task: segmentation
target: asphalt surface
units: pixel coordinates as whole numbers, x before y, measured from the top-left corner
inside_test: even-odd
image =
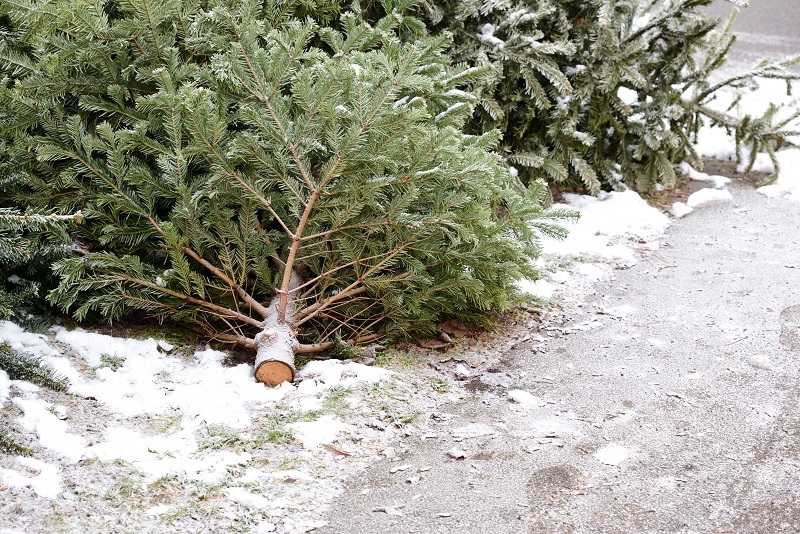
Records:
[[[615,281],[598,287],[598,293],[562,329],[554,328],[545,342],[528,341],[518,346],[489,372],[479,372],[466,383],[469,395],[432,415],[427,433],[412,435],[397,445],[402,454],[370,466],[337,500],[324,532],[550,533],[555,532],[800,532],[800,321],[800,219],[795,203],[758,195],[750,185],[735,181],[730,187],[735,202],[703,206],[668,229],[663,247],[630,269],[617,271]],[[523,389],[547,402],[546,406],[525,408],[508,400],[508,390]],[[627,318],[599,312],[611,309],[629,311]],[[448,456],[454,448],[465,452],[464,460]],[[613,466],[597,458],[610,452]]]
[[[522,342],[491,369],[473,369],[474,375],[465,382],[468,392],[460,401],[442,406],[431,417],[428,430],[397,443],[398,455],[372,465],[359,477],[350,481],[328,516],[329,525],[318,532],[520,533],[593,532],[800,532],[800,217],[796,203],[760,196],[748,182],[732,182],[733,203],[708,204],[670,226],[659,250],[645,255],[635,267],[615,272],[615,280],[603,285],[565,325],[543,331],[547,340]],[[761,56],[777,57],[800,50],[800,4],[795,0],[752,0],[751,10],[736,21],[741,38],[731,63],[742,66]],[[508,390],[522,389],[544,400],[547,405],[524,407],[508,400]],[[625,310],[627,318],[603,310]]]
[[[750,0],[749,7],[741,9],[734,23],[733,28],[738,37],[731,59],[729,67],[736,70],[742,70],[764,58],[776,59],[795,54],[800,53],[800,2],[796,0]],[[736,7],[728,0],[718,0],[708,8],[711,13],[726,19]]]

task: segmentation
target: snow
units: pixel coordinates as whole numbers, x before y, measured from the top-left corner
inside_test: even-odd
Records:
[[[524,406],[541,407],[546,405],[545,401],[524,390],[515,389],[507,391],[509,399]]]
[[[716,175],[711,176],[706,173],[700,172],[696,170],[686,162],[685,162],[680,165],[680,169],[682,173],[690,178],[690,179],[698,181],[703,181],[712,182],[714,189],[719,189],[731,182],[730,178]]]
[[[253,380],[251,364],[227,366],[222,363],[228,354],[207,348],[190,354],[165,354],[176,348],[165,340],[120,338],[76,329],[54,328],[50,337],[27,332],[14,323],[0,321],[0,340],[7,340],[16,348],[31,351],[70,376],[70,394],[94,400],[110,418],[93,420],[91,438],[74,425],[70,408],[45,400],[47,391],[26,382],[9,380],[7,373],[0,371],[0,402],[10,400],[21,414],[16,423],[38,441],[38,446],[49,452],[50,462],[19,457],[16,464],[38,473],[31,477],[17,469],[0,469],[0,482],[9,487],[27,489],[50,500],[61,493],[62,472],[81,461],[94,459],[104,464],[123,462],[149,482],[174,475],[183,480],[211,484],[225,481],[232,469],[245,469],[253,460],[252,453],[233,449],[207,450],[201,444],[203,430],[216,426],[232,432],[245,431],[254,424],[254,415],[275,412],[276,402],[311,419],[284,425],[307,450],[347,437],[355,428],[333,415],[309,414],[308,407],[320,408],[330,388],[356,388],[393,380],[394,372],[385,369],[335,360],[311,362],[298,372],[298,383],[267,388]],[[270,499],[235,486],[223,490],[228,499],[243,506],[262,507]],[[164,420],[166,429],[154,432],[141,422]],[[145,512],[153,517],[168,512],[168,508],[152,507]],[[250,468],[250,476],[259,479],[268,474]],[[349,396],[350,406],[358,406],[358,393]],[[310,484],[320,483],[306,474]]]
[[[399,379],[393,371],[352,362],[313,361],[297,371],[297,382],[269,389],[253,380],[251,364],[225,365],[226,353],[210,349],[183,352],[164,340],[123,338],[56,326],[49,335],[28,332],[11,321],[0,321],[0,337],[14,348],[35,354],[71,381],[69,395],[92,400],[101,414],[90,431],[78,425],[75,404],[60,405],[49,400],[48,392],[24,381],[13,381],[0,370],[0,406],[10,401],[14,405],[15,424],[35,438],[38,458],[6,457],[0,469],[0,484],[31,498],[55,499],[64,492],[66,473],[80,463],[124,464],[148,482],[173,475],[184,483],[193,481],[221,485],[224,498],[238,506],[264,511],[271,519],[256,526],[255,531],[289,531],[315,522],[277,519],[295,506],[294,500],[272,495],[273,485],[288,479],[319,485],[305,490],[307,498],[333,498],[336,483],[318,480],[315,464],[323,454],[329,463],[348,460],[323,445],[353,446],[364,432],[351,423],[350,413],[320,413],[332,391],[351,389],[343,401],[352,414],[361,413],[363,389]],[[611,278],[615,267],[633,266],[641,249],[656,250],[671,220],[631,190],[623,190],[592,196],[566,194],[560,207],[580,211],[580,221],[565,224],[570,232],[567,240],[542,239],[543,255],[535,266],[546,275],[540,280],[519,280],[520,291],[545,299],[594,291],[594,283]],[[256,451],[227,447],[218,450],[204,446],[202,433],[215,425],[245,438],[260,418],[286,412],[293,414],[283,428],[291,432],[291,461],[273,466],[255,462]],[[684,163],[679,170],[691,179],[710,184],[671,208],[672,215],[678,219],[709,203],[730,203],[729,178],[705,174]],[[784,148],[776,153],[781,168],[775,182],[757,190],[775,201],[800,201],[800,149]],[[702,128],[696,149],[703,156],[729,160],[736,156],[732,139],[723,129]],[[780,84],[766,81],[759,90],[744,96],[738,113],[755,113],[771,102],[793,103]],[[548,402],[520,388],[508,392],[509,410],[528,415],[528,409],[545,407]],[[593,456],[599,463],[617,467],[631,457],[630,449],[614,443],[596,451]],[[574,435],[573,429],[559,420],[539,420],[529,423],[531,436]],[[471,423],[453,430],[456,440],[493,436],[497,431],[490,425]],[[598,307],[613,320],[631,321],[637,310],[629,305]],[[747,362],[760,373],[775,370],[776,363],[756,353]],[[492,25],[486,25],[478,37],[494,46],[503,47]],[[755,172],[770,173],[774,170],[767,154],[756,154]],[[149,506],[143,513],[153,517],[172,512],[170,505]],[[636,103],[638,94],[623,87],[617,95],[626,103]],[[459,101],[437,117],[437,121],[467,105]],[[472,101],[470,94],[451,89],[446,95]],[[703,373],[682,373],[684,380],[704,380]],[[461,448],[445,453],[456,459],[468,456]],[[723,110],[732,100],[721,98],[713,105]],[[665,340],[646,339],[651,346],[665,347]],[[404,96],[395,103],[396,108],[414,101]],[[580,73],[585,67],[579,64],[571,74]],[[167,271],[156,283],[166,283]],[[574,328],[592,328],[592,322]],[[161,420],[165,428],[154,429]],[[461,376],[470,373],[464,365]],[[357,76],[361,69],[353,63]]]
[[[629,88],[624,87],[620,87],[618,90],[617,95],[624,104],[630,105],[635,105],[638,101],[638,96],[637,92]]]
[[[761,187],[757,189],[758,192],[770,198],[782,198],[793,201],[800,202],[800,149],[792,149],[781,150],[776,154],[780,167],[780,172],[776,181],[772,184]],[[771,164],[769,169],[763,172],[771,172]]]
[[[585,195],[567,194],[563,196],[567,204],[558,207],[577,209],[581,216],[577,223],[568,224],[569,236],[563,241],[548,239],[544,241],[544,253],[576,256],[587,255],[594,255],[605,258],[621,258],[635,261],[632,249],[615,244],[627,238],[650,241],[660,237],[669,225],[669,220],[664,214],[652,207],[635,192],[631,190],[618,192],[602,193],[596,197]]]
[[[227,497],[238,504],[249,507],[259,509],[265,509],[270,507],[271,501],[264,497],[253,493],[238,487],[230,487],[223,490]]]
[[[472,94],[462,90],[454,89],[450,89],[443,94],[443,96],[448,96],[465,99],[466,100],[473,101],[477,98]]]
[[[483,42],[493,46],[496,48],[503,49],[505,45],[504,41],[496,37],[494,34],[497,28],[496,26],[489,23],[482,25],[481,31],[478,35],[478,38]]]
[[[671,214],[676,218],[681,218],[685,216],[694,211],[693,209],[686,204],[682,202],[674,202],[671,208]]]
[[[469,106],[463,102],[457,102],[449,107],[444,111],[436,115],[435,119],[437,122],[449,116],[458,110]]]
[[[560,268],[545,278],[537,280],[520,280],[517,285],[521,292],[543,299],[550,299],[560,295],[579,295],[593,292],[594,283],[610,278],[613,269],[611,265],[630,266],[636,263],[636,248],[657,249],[659,239],[670,224],[669,218],[657,209],[651,206],[633,190],[602,192],[596,197],[586,195],[564,194],[564,203],[555,207],[572,209],[580,212],[580,220],[563,224],[570,232],[565,240],[542,238],[542,256],[535,265],[540,271],[548,271],[551,265],[570,264],[566,270]]]
[[[688,207],[693,209],[705,204],[713,202],[723,202],[732,200],[732,195],[728,190],[724,190],[705,188],[692,193],[687,199],[686,204]]]
[[[303,443],[304,448],[313,448],[323,444],[329,444],[336,440],[341,433],[352,430],[352,426],[341,421],[340,419],[330,415],[326,415],[314,421],[293,423],[287,426],[293,431],[296,439]]]
[[[29,398],[15,397],[11,402],[24,413],[23,417],[19,421],[23,428],[36,434],[42,446],[53,451],[57,454],[71,463],[75,463],[83,457],[86,444],[86,439],[69,432],[68,425],[51,412],[52,405],[41,399],[35,397]]]
[[[61,478],[57,467],[33,458],[21,457],[17,457],[16,461],[24,467],[40,472],[32,477],[27,477],[19,472],[11,469],[0,469],[0,482],[8,486],[18,488],[30,487],[37,495],[50,499],[56,498],[61,492]]]
[[[45,335],[26,332],[21,327],[14,323],[9,321],[0,321],[0,340],[8,342],[12,349],[27,352],[39,357],[59,355],[58,351],[50,346]]]
[[[798,108],[798,98],[787,92],[785,82],[772,79],[759,79],[759,88],[745,92],[739,102],[730,113],[742,117],[749,115],[755,117],[760,116],[772,104],[783,107],[777,114],[774,120],[779,121],[789,116],[791,112]],[[759,188],[758,192],[772,198],[781,198],[793,201],[800,201],[800,148],[783,148],[776,153],[780,168],[776,181],[772,184]],[[695,149],[701,156],[728,161],[736,161],[736,150],[734,137],[721,128],[706,126],[700,129]],[[771,160],[765,152],[757,154],[753,172],[773,174],[774,170]],[[730,92],[722,92],[711,104],[712,108],[724,112],[733,102],[734,95]],[[744,147],[742,157],[743,161],[738,170],[743,172],[749,159],[748,147]],[[799,126],[797,118],[793,123],[788,124],[784,129],[797,131]],[[800,144],[798,136],[789,136],[790,143]]]
[[[630,451],[626,448],[619,445],[611,445],[600,449],[593,455],[597,460],[604,464],[612,466],[617,466],[630,457]]]

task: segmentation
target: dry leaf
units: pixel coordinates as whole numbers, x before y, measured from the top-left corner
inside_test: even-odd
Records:
[[[448,347],[450,344],[437,339],[426,339],[418,341],[419,345],[424,348],[433,349],[442,349]]]
[[[352,454],[345,451],[339,449],[330,444],[328,444],[324,447],[335,454],[340,455],[345,457],[349,457],[353,455]]]

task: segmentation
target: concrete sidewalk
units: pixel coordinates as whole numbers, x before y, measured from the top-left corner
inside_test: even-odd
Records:
[[[527,341],[506,355],[497,370],[472,379],[464,402],[443,406],[431,420],[428,440],[416,435],[405,439],[408,451],[397,460],[375,463],[339,497],[322,532],[509,532],[800,532],[800,253],[800,220],[796,203],[759,196],[748,183],[732,183],[733,203],[707,205],[673,224],[664,239],[665,245],[628,270],[616,271],[616,280],[602,287],[565,328],[550,330],[555,336],[542,343]],[[546,401],[544,406],[517,404],[508,400],[508,390],[522,389]]]

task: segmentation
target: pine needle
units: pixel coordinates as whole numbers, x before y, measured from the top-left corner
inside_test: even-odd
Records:
[[[0,343],[0,368],[6,372],[12,380],[24,380],[55,391],[67,391],[69,383],[67,378],[46,366],[42,359],[36,356],[12,349],[8,343]]]

